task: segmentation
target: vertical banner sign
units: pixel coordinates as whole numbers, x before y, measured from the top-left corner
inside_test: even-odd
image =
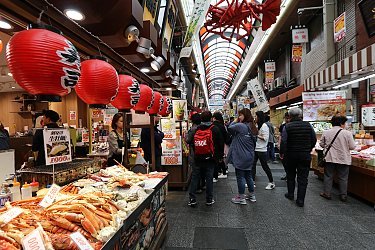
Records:
[[[276,71],[276,65],[274,61],[270,61],[272,62],[265,62],[265,71],[268,72],[272,72]]]
[[[257,104],[258,110],[261,111],[266,112],[270,111],[268,102],[263,90],[262,86],[257,79],[253,79],[247,82],[247,87],[252,93]]]
[[[188,119],[187,104],[187,100],[173,100],[173,118],[177,121],[181,121],[186,120]]]
[[[292,29],[292,40],[293,44],[304,43],[308,43],[309,39],[308,38],[308,29],[306,28],[301,28],[297,29]]]
[[[160,122],[161,124],[161,130],[164,134],[164,139],[175,139],[176,137],[176,124],[174,119],[172,118],[162,118]]]
[[[303,121],[327,121],[331,120],[332,116],[337,115],[346,115],[346,91],[326,91],[324,92],[306,92],[302,93],[303,105]]]
[[[292,48],[292,57],[291,61],[294,62],[302,62],[302,49],[303,49],[302,45],[293,45]]]
[[[370,127],[375,126],[375,104],[369,104],[367,105],[363,105],[361,111],[361,123],[364,125],[362,126]]]
[[[265,72],[265,87],[268,89],[270,89],[270,86],[273,84],[274,80],[274,72]]]
[[[55,164],[68,162],[72,161],[71,151],[70,144],[70,134],[68,129],[44,129],[43,131],[46,165],[50,165]]]
[[[345,37],[346,33],[346,16],[344,11],[341,15],[334,20],[334,40],[335,42],[339,42]]]
[[[194,11],[192,14],[188,28],[185,37],[182,50],[181,50],[180,54],[180,58],[187,57],[189,57],[192,51],[192,46],[193,38],[197,33],[199,28],[201,27],[209,7],[211,1],[203,0],[196,0],[194,6]]]

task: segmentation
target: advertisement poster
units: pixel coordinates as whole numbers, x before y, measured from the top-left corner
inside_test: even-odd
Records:
[[[363,125],[363,126],[370,127],[375,126],[375,104],[371,104],[367,105],[363,105],[362,108],[361,117],[361,121]]]
[[[98,109],[93,109],[92,112],[92,118],[100,118],[100,115],[102,115],[102,110]]]
[[[334,20],[334,40],[335,42],[339,42],[345,37],[346,33],[346,26],[345,22],[346,16],[345,18],[345,13],[344,11],[341,15]]]
[[[179,136],[174,139],[167,139],[163,140],[162,145],[162,151],[161,164],[164,165],[182,165],[182,156],[181,141],[181,137]]]
[[[244,109],[242,108],[246,108],[250,109],[250,98],[246,96],[238,96],[237,99],[237,113],[240,110]]]
[[[257,79],[253,79],[247,82],[247,89],[251,91],[253,95],[257,105],[257,109],[260,111],[267,112],[269,111],[269,106],[268,101],[266,97],[263,89],[261,85]]]
[[[265,72],[265,87],[268,89],[270,89],[270,86],[273,84],[274,80],[274,72]]]
[[[46,161],[46,165],[50,165],[55,164],[68,162],[72,161],[71,151],[70,144],[70,133],[68,129],[47,129],[49,130],[44,129],[43,132],[44,141],[44,145]]]
[[[276,63],[273,61],[269,62],[265,62],[265,71],[268,72],[276,71]]]
[[[303,121],[327,121],[331,120],[332,116],[337,114],[346,115],[346,91],[326,91],[324,92],[305,92],[302,94],[303,102]]]
[[[76,111],[70,111],[69,114],[69,120],[76,120]]]
[[[187,104],[187,100],[173,100],[173,116],[176,121],[181,121],[186,120],[188,119]]]
[[[301,43],[308,43],[309,39],[308,38],[308,29],[306,28],[303,28],[299,29],[292,29],[292,39],[294,44]]]
[[[294,62],[302,62],[302,54],[303,46],[301,45],[293,45],[292,48],[292,57],[291,61]]]
[[[160,121],[161,126],[161,130],[164,134],[164,139],[176,139],[176,126],[175,119],[171,118],[162,118]]]

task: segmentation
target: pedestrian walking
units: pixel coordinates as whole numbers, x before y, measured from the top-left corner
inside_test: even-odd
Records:
[[[238,195],[231,199],[233,203],[238,204],[246,205],[246,198],[252,202],[256,202],[256,199],[254,191],[254,185],[251,173],[252,163],[254,159],[256,139],[256,136],[258,132],[253,120],[250,110],[245,108],[241,110],[240,109],[238,119],[230,125],[228,129],[232,136],[232,142],[228,154],[228,163],[233,164],[235,170],[237,182],[238,190]],[[249,195],[245,195],[245,183],[247,184]]]
[[[280,125],[279,130],[279,138],[278,142],[279,152],[279,156],[281,160],[285,173],[285,174],[282,178],[281,176],[281,180],[287,180],[287,174],[286,161],[280,151],[281,140],[282,136],[282,132],[285,127],[286,124],[290,122],[290,119],[289,114],[287,111],[284,115],[284,122]]]
[[[315,146],[317,140],[315,132],[310,123],[302,120],[302,110],[298,108],[294,108],[289,110],[290,121],[283,130],[280,150],[286,160],[287,170],[287,185],[288,191],[284,196],[290,200],[294,200],[295,182],[296,175],[298,184],[296,204],[301,207],[303,207],[308,183],[308,178],[311,160],[311,151]]]
[[[273,163],[279,163],[276,161],[275,154],[275,144],[277,141],[275,137],[275,130],[273,125],[270,121],[270,117],[271,116],[267,115],[265,117],[265,122],[269,129],[269,139],[267,147],[267,153],[268,161],[270,161]]]
[[[330,200],[334,173],[336,171],[338,179],[339,189],[339,196],[341,201],[346,202],[347,200],[347,190],[349,170],[351,163],[351,159],[350,150],[355,149],[355,142],[352,133],[349,131],[345,130],[345,124],[348,119],[344,116],[332,116],[331,122],[333,127],[329,130],[323,132],[320,142],[320,146],[325,149],[323,152],[325,156],[324,158],[326,162],[324,170],[324,191],[320,195],[325,198]]]
[[[261,165],[263,169],[267,175],[269,182],[266,187],[265,189],[267,190],[271,190],[275,188],[275,185],[271,171],[267,163],[267,149],[269,137],[269,129],[267,125],[266,123],[265,125],[265,117],[264,112],[260,111],[256,111],[256,117],[255,121],[257,124],[259,132],[258,132],[254,158],[252,170],[252,176],[254,181],[255,181],[256,171],[256,165],[259,158]]]

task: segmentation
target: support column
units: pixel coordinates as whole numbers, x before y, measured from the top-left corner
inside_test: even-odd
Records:
[[[335,63],[335,52],[334,33],[334,29],[333,24],[335,17],[335,0],[323,0],[323,26],[324,38],[326,50],[326,67],[328,67],[333,64]]]

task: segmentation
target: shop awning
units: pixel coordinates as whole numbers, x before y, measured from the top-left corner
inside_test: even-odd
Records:
[[[375,44],[373,44],[366,48],[361,50],[350,56],[311,76],[304,81],[304,91],[312,91],[324,87],[323,85],[350,75],[352,73],[358,72],[372,65],[375,65]]]
[[[270,98],[269,104],[271,108],[272,107],[281,106],[293,101],[294,101],[298,98],[300,98],[302,97],[302,93],[304,89],[304,87],[303,85],[299,85],[299,86],[292,89],[284,93],[277,96],[278,97]]]

